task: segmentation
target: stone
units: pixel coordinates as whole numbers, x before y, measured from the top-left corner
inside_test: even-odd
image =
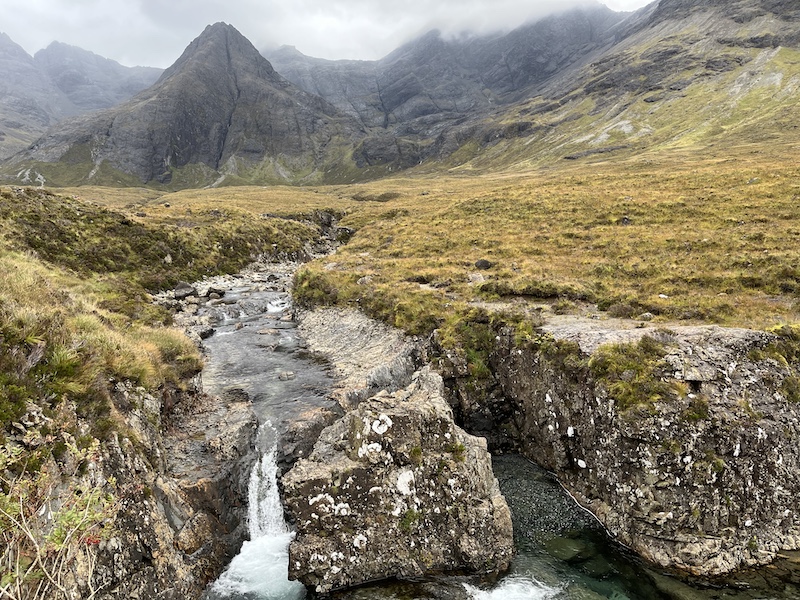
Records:
[[[515,345],[513,329],[502,330],[490,359],[504,410],[487,413],[484,404],[455,400],[466,423],[476,419],[467,411],[494,418],[491,428],[512,432],[523,454],[555,474],[564,487],[585,507],[594,513],[616,539],[656,565],[703,577],[714,577],[770,563],[784,552],[799,550],[800,518],[795,500],[800,494],[800,462],[796,450],[800,441],[800,406],[787,400],[784,384],[797,367],[762,357],[763,349],[779,339],[768,332],[716,327],[672,327],[668,330],[615,328],[574,317],[569,323],[555,323],[544,327],[572,356],[567,360]],[[609,383],[592,371],[592,358],[605,344],[636,343],[647,334],[667,352],[653,376],[670,391],[622,410],[614,395],[614,382],[632,385],[637,381],[625,371]],[[458,390],[459,372],[450,368],[448,386]]]
[[[179,300],[183,300],[191,296],[197,296],[197,289],[192,285],[186,282],[182,281],[175,285],[174,291],[174,295],[175,299]]]
[[[493,263],[488,260],[484,259],[479,259],[481,260],[476,261],[475,266],[477,269],[482,270],[486,270],[490,269],[493,265]]]
[[[353,309],[323,308],[299,313],[297,318],[299,330],[310,350],[328,360],[333,366],[337,382],[333,395],[341,406],[349,410],[358,402],[382,390],[394,391],[408,385],[418,364],[419,353],[418,342],[399,331],[368,317],[362,313]]]
[[[508,568],[513,552],[513,535],[510,512],[494,477],[485,439],[470,436],[454,424],[452,411],[443,398],[442,379],[428,368],[416,373],[410,386],[391,394],[384,391],[366,400],[322,432],[309,457],[298,461],[281,481],[288,515],[298,532],[289,549],[289,575],[320,594],[373,581],[392,578],[408,579],[449,572],[498,573]]]

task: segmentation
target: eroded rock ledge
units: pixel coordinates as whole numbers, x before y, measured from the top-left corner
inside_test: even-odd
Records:
[[[779,338],[763,331],[702,327],[616,331],[578,322],[572,327],[550,327],[552,338],[521,342],[512,329],[500,329],[490,360],[494,382],[487,396],[506,400],[489,416],[484,401],[466,394],[456,353],[444,358],[441,367],[455,393],[450,400],[466,420],[495,418],[491,426],[517,441],[519,451],[555,473],[567,489],[605,524],[612,535],[655,564],[705,577],[725,575],[739,569],[768,564],[785,552],[800,548],[800,516],[796,502],[800,489],[800,465],[797,452],[800,442],[800,404],[787,398],[794,371],[769,349]],[[666,392],[652,393],[642,387],[643,401],[622,407],[619,393],[637,382],[636,370],[621,371],[616,379],[603,376],[598,357],[607,343],[636,343],[647,334],[658,351],[648,378]]]
[[[286,506],[298,534],[290,547],[290,577],[322,593],[390,577],[411,578],[445,572],[491,573],[506,570],[513,554],[513,539],[510,512],[493,474],[485,440],[468,435],[454,424],[451,410],[444,399],[441,378],[427,368],[415,374],[409,387],[391,394],[384,391],[365,401],[323,431],[310,456],[298,462],[282,479]]]

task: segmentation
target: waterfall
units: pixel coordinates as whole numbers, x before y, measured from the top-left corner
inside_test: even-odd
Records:
[[[277,482],[278,468],[276,462],[277,445],[275,431],[268,421],[258,434],[261,439],[272,439],[269,447],[253,467],[249,482],[248,497],[248,526],[251,540],[244,542],[239,554],[233,559],[228,568],[217,581],[212,584],[207,598],[211,600],[236,599],[259,600],[297,600],[305,596],[305,588],[297,582],[288,580],[288,546],[294,536],[285,522]]]
[[[491,590],[482,590],[467,584],[463,585],[473,600],[549,600],[558,596],[563,590],[559,588],[547,586],[529,577],[509,577],[501,582],[498,586]]]

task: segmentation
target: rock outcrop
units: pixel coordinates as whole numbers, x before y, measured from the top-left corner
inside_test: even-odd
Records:
[[[602,521],[612,535],[655,564],[700,576],[717,576],[773,561],[781,552],[800,549],[800,517],[795,500],[800,490],[800,466],[796,451],[800,437],[800,410],[794,350],[796,331],[784,331],[784,337],[764,332],[714,327],[683,327],[670,330],[644,329],[611,332],[579,324],[551,329],[550,335],[520,345],[511,330],[500,331],[491,360],[500,394],[508,403],[493,425],[511,433],[522,453],[556,474],[564,486]],[[479,404],[453,399],[463,413]]]
[[[282,479],[286,507],[298,533],[290,548],[290,577],[322,593],[387,578],[413,578],[445,572],[493,573],[507,569],[514,550],[510,512],[497,486],[485,440],[468,435],[454,424],[451,411],[442,396],[442,378],[426,369],[416,374],[412,385],[393,394],[384,392],[370,398],[323,431],[309,458],[300,460]]]
[[[401,332],[351,309],[323,308],[298,313],[298,327],[310,350],[330,361],[334,367],[337,381],[334,395],[341,406],[347,409],[352,408],[359,402],[382,390],[394,391],[408,385],[419,363],[419,341],[406,336]]]

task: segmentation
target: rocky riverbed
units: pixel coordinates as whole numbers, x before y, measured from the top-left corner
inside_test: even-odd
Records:
[[[779,392],[786,372],[760,355],[776,338],[771,334],[713,328],[673,331],[651,329],[604,333],[594,324],[551,330],[555,345],[520,344],[513,331],[499,331],[491,363],[496,383],[493,404],[463,393],[459,364],[445,353],[438,363],[449,391],[443,395],[434,373],[418,371],[426,354],[425,341],[407,337],[354,311],[333,309],[296,313],[289,303],[288,288],[292,267],[267,265],[239,277],[214,280],[182,299],[184,324],[223,360],[212,361],[203,379],[225,398],[262,393],[244,391],[249,380],[279,397],[280,454],[284,471],[284,499],[297,531],[289,570],[308,586],[325,592],[391,576],[419,577],[460,569],[488,572],[506,567],[510,551],[502,506],[481,442],[459,430],[441,396],[446,396],[463,419],[505,432],[506,449],[518,449],[548,468],[620,540],[656,564],[712,575],[784,556],[789,565],[792,529],[767,514],[794,510],[782,492],[793,480],[789,451],[775,451],[773,422],[784,422],[792,413]],[[606,342],[636,341],[646,336],[659,338],[658,380],[679,382],[684,393],[665,411],[624,413],[609,398],[609,382],[588,366]],[[313,407],[288,390],[304,377],[302,368],[260,366],[240,381],[229,367],[240,359],[229,353],[225,339],[243,341],[246,355],[298,356],[319,368],[325,383],[303,383],[305,393],[313,389]],[[425,487],[465,458],[473,473],[446,479],[473,484],[462,496],[472,499],[461,513],[460,498],[436,498],[448,485]],[[639,565],[630,573],[643,573],[670,597],[707,597],[707,593],[662,576]],[[536,550],[568,564],[584,565],[584,542],[558,541]],[[461,583],[434,578],[424,597],[471,597]],[[773,597],[790,597],[791,566],[768,585]],[[493,543],[467,558],[462,549],[477,546],[452,533],[458,529]],[[629,570],[618,565],[637,560],[622,553],[623,559],[597,559],[613,565],[601,578]],[[302,340],[285,335],[298,322]],[[472,408],[482,411],[479,420],[469,420]],[[402,544],[411,548],[408,556],[396,551]],[[741,577],[750,587],[759,576]],[[498,415],[485,407],[505,405]],[[609,538],[610,557],[619,554]],[[369,587],[379,596],[395,593]],[[726,597],[753,597],[744,591]],[[525,516],[516,515],[515,522],[529,523]],[[359,598],[358,592],[347,592],[343,597]],[[773,465],[762,475],[761,464]]]

